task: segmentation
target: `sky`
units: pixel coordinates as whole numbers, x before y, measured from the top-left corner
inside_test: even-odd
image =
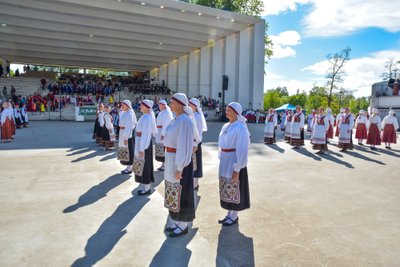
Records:
[[[327,60],[327,55],[339,52],[347,47],[351,47],[350,60],[345,65],[346,75],[343,82],[340,86],[344,89],[353,91],[353,95],[358,97],[371,95],[371,85],[382,80],[381,74],[385,71],[385,64],[390,58],[396,62],[400,60],[400,0],[264,0],[264,12],[262,16],[269,24],[268,34],[273,42],[274,55],[265,66],[264,91],[281,86],[286,86],[290,94],[295,94],[298,89],[308,91],[315,85],[325,86],[326,82],[325,75],[329,67]]]

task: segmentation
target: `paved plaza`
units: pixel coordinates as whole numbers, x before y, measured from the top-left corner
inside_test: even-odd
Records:
[[[200,189],[196,196],[197,210],[195,219],[188,235],[177,238],[168,238],[164,231],[168,213],[163,206],[163,191],[162,172],[156,172],[155,192],[148,196],[137,196],[135,192],[138,185],[131,176],[119,174],[123,168],[116,159],[115,152],[104,151],[91,140],[93,122],[82,122],[37,121],[30,124],[30,128],[17,130],[17,135],[13,143],[0,145],[0,266],[190,266],[400,266],[400,145],[395,145],[391,151],[380,148],[375,151],[356,145],[354,150],[347,153],[339,152],[335,139],[327,155],[315,155],[307,139],[305,148],[294,150],[282,140],[281,132],[277,130],[278,144],[269,147],[262,143],[264,125],[248,124],[253,139],[249,151],[249,162],[248,166],[251,198],[251,208],[239,214],[239,226],[221,227],[216,221],[226,215],[219,204],[217,169],[218,168],[217,139],[222,123],[208,122],[209,130],[204,136],[203,150],[204,176],[200,182]]]

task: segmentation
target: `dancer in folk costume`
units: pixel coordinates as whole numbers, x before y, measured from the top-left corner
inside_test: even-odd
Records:
[[[363,140],[366,139],[367,139],[367,124],[368,120],[366,116],[365,117],[365,112],[364,110],[360,110],[359,113],[359,115],[356,120],[355,125],[356,131],[355,138],[358,139],[358,143],[359,145],[363,145]]]
[[[141,102],[140,110],[143,114],[140,118],[138,122],[136,127],[134,157],[134,161],[139,160],[144,160],[144,163],[140,173],[135,173],[135,181],[140,184],[141,188],[138,192],[138,195],[142,195],[151,194],[151,183],[154,182],[153,150],[152,141],[152,137],[156,135],[157,130],[156,125],[156,121],[154,113],[152,109],[153,107],[153,101],[146,99]]]
[[[264,143],[267,144],[272,144],[276,143],[276,137],[275,133],[277,125],[277,116],[275,113],[274,109],[270,108],[268,113],[266,117],[265,123],[264,136]]]
[[[299,146],[304,146],[304,114],[303,114],[301,106],[297,105],[299,106],[296,106],[296,111],[292,118],[291,128],[290,141],[290,145],[292,145],[295,149],[299,149],[301,147]]]
[[[345,152],[349,150],[353,149],[352,132],[354,127],[354,118],[352,114],[350,112],[350,108],[346,107],[343,114],[341,116],[338,127],[339,127],[339,139],[338,148],[341,148],[341,152]]]
[[[172,111],[176,116],[166,128],[163,142],[166,149],[165,158],[165,168],[164,172],[165,188],[165,207],[169,209],[170,224],[165,230],[170,233],[170,237],[177,237],[188,233],[188,223],[192,221],[195,217],[195,209],[193,183],[193,168],[192,155],[197,149],[196,137],[198,133],[193,116],[193,112],[189,106],[189,102],[185,94],[179,93],[175,93],[171,99],[170,106]]]
[[[289,143],[290,141],[291,130],[291,126],[293,114],[293,110],[288,110],[287,113],[285,120],[285,139],[284,137],[285,142]]]
[[[329,126],[327,134],[327,141],[329,144],[329,139],[332,139],[334,135],[334,131],[333,131],[335,123],[335,120],[333,115],[332,114],[332,109],[328,107],[326,110],[326,116],[328,120],[329,124]]]
[[[367,144],[370,145],[371,150],[376,150],[375,146],[377,145],[381,145],[381,141],[380,132],[382,128],[382,123],[380,115],[379,117],[379,113],[378,109],[374,108],[372,111],[372,115],[369,117],[367,125],[368,132],[367,137]]]
[[[162,164],[157,170],[162,171],[164,171],[165,155],[165,148],[163,144],[163,133],[173,118],[173,115],[170,108],[165,100],[161,100],[158,102],[159,106],[160,112],[157,117],[156,121],[157,127],[157,133],[155,139],[155,160],[163,163]]]
[[[21,111],[21,115],[23,123],[23,127],[26,128],[29,126],[29,122],[28,113],[27,111],[26,104],[22,104]]]
[[[104,118],[104,124],[103,141],[104,149],[107,150],[112,150],[115,144],[115,135],[114,130],[113,119],[110,113],[111,111],[111,106],[106,105],[108,106],[105,107]]]
[[[339,131],[340,131],[339,127],[340,121],[345,110],[344,108],[340,108],[340,112],[336,117],[336,127],[335,136],[339,137]]]
[[[194,154],[194,158],[192,159],[196,161],[192,163],[196,166],[194,166],[194,180],[193,182],[194,190],[199,190],[199,179],[203,177],[202,154],[202,146],[203,132],[206,132],[208,130],[206,120],[202,110],[200,102],[197,98],[193,98],[189,100],[189,105],[192,109],[194,118],[196,123],[196,127],[198,134],[199,139],[197,143],[198,143],[196,152]]]
[[[316,153],[320,154],[324,154],[323,153],[328,150],[327,143],[327,133],[330,125],[327,117],[324,113],[324,110],[325,109],[321,108],[318,110],[318,114],[314,119],[312,133],[312,139],[313,149],[316,150],[320,150]]]
[[[246,119],[241,115],[242,111],[242,107],[239,103],[233,102],[226,107],[226,116],[230,121],[224,124],[219,135],[218,146],[220,163],[219,164],[219,176],[220,204],[223,209],[227,210],[227,215],[222,219],[217,222],[225,226],[230,226],[238,223],[238,212],[250,208],[250,196],[247,170],[248,156],[248,147],[250,143],[250,135],[246,123]]]
[[[399,127],[398,121],[394,111],[390,109],[389,114],[389,115],[384,118],[382,122],[382,142],[384,142],[387,149],[391,149],[391,143],[396,144],[397,142],[397,136],[396,132]]]
[[[18,104],[15,104],[15,108],[14,108],[13,112],[15,123],[16,128],[19,129],[22,127],[22,121],[21,112]]]
[[[14,139],[14,137],[16,134],[16,124],[14,114],[14,110],[13,106],[11,102],[8,102],[8,109],[11,115],[11,123],[12,135],[12,139]]]
[[[12,127],[13,127],[11,122],[13,119],[13,115],[10,109],[9,108],[10,103],[8,102],[3,102],[2,106],[3,108],[3,112],[2,110],[0,119],[1,125],[1,138],[2,142],[11,142],[12,138]]]
[[[125,170],[121,171],[122,174],[132,174],[132,167],[134,155],[134,143],[133,132],[136,126],[137,122],[135,113],[132,108],[130,100],[124,100],[122,103],[121,108],[123,112],[119,122],[119,129],[120,129],[118,141],[118,158],[121,164],[127,166]]]
[[[104,121],[104,104],[102,103],[101,102],[98,106],[95,123],[94,125],[93,138],[94,139],[96,140],[96,143],[100,144],[102,135],[102,129],[100,125],[100,121]]]
[[[316,113],[314,109],[313,109],[311,113],[307,116],[307,132],[312,132],[313,127],[312,126],[314,119],[316,115]]]

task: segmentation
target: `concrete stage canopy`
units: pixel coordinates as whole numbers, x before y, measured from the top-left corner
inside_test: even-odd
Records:
[[[14,63],[52,65],[86,68],[101,68],[131,71],[152,71],[152,75],[167,82],[169,87],[179,91],[183,86],[189,94],[202,94],[217,97],[221,88],[212,89],[213,76],[218,75],[218,87],[222,81],[222,74],[230,75],[230,84],[237,87],[239,83],[241,54],[251,60],[244,59],[247,63],[243,67],[251,70],[255,68],[253,59],[261,56],[262,62],[258,59],[257,70],[260,66],[263,72],[264,55],[263,51],[264,21],[258,18],[176,1],[144,0],[145,1],[115,0],[0,0],[0,57]],[[255,79],[250,73],[246,79],[246,87],[254,87],[248,82]],[[239,67],[229,73],[229,65],[233,63]],[[207,74],[201,74],[202,70],[207,69]],[[238,99],[235,92],[231,97]],[[208,85],[201,89],[201,84]],[[236,79],[236,85],[232,79]],[[230,58],[234,58],[232,63]]]

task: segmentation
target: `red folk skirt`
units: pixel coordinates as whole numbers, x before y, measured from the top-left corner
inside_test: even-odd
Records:
[[[16,126],[14,120],[10,120],[11,125],[12,135],[13,137],[16,133]]]
[[[12,134],[13,136],[12,130],[12,126],[11,121],[7,118],[5,122],[1,127],[1,139],[4,140],[8,140],[12,139]]]
[[[338,137],[339,135],[339,127],[338,126],[336,127],[335,136]]]
[[[367,139],[367,131],[366,127],[364,123],[361,123],[357,125],[357,127],[355,137],[357,139]]]
[[[333,128],[331,124],[328,129],[327,136],[328,139],[332,139],[333,137]]]
[[[368,133],[367,137],[367,141],[366,143],[370,145],[381,145],[381,141],[380,132],[376,124],[371,124],[371,127],[370,125]]]
[[[382,138],[382,142],[388,143],[392,143],[396,144],[396,131],[393,125],[394,124],[386,124],[383,130]]]

